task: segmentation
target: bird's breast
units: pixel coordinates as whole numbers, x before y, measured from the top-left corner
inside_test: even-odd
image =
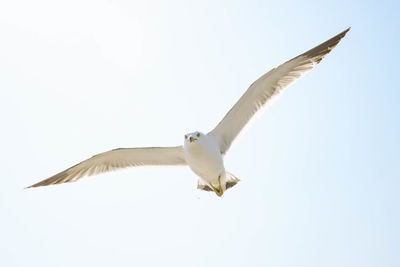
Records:
[[[198,175],[207,181],[217,179],[220,174],[224,172],[223,159],[218,147],[216,143],[209,139],[204,138],[203,140],[198,140],[192,143],[184,143],[184,152],[185,158],[190,168]]]

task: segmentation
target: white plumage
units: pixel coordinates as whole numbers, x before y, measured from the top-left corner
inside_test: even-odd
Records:
[[[318,46],[284,63],[265,74],[255,81],[215,128],[207,134],[196,132],[185,135],[183,146],[170,147],[122,148],[113,150],[96,155],[64,171],[31,186],[35,187],[68,182],[73,182],[85,176],[89,176],[122,168],[149,165],[188,165],[200,177],[197,188],[208,191],[214,191],[219,197],[229,188],[235,185],[240,180],[224,170],[223,157],[227,152],[232,143],[253,116],[272,98],[319,63],[340,41],[350,29],[350,28]]]

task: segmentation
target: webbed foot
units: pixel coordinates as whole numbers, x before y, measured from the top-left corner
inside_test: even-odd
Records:
[[[218,179],[218,184],[219,182],[218,189],[215,187],[210,183],[210,186],[217,195],[217,196],[221,197],[223,195],[223,191],[221,183],[221,176],[219,176]]]

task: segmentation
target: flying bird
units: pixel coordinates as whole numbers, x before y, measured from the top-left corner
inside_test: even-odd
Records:
[[[30,188],[77,181],[83,177],[90,176],[123,168],[150,165],[188,165],[194,173],[199,176],[197,188],[201,190],[215,192],[217,196],[222,196],[225,191],[238,183],[239,179],[225,170],[223,158],[226,154],[234,140],[249,121],[263,106],[302,75],[309,71],[325,57],[340,41],[350,29],[349,28],[325,42],[271,70],[252,83],[243,95],[213,130],[206,134],[199,131],[185,134],[182,146],[166,147],[120,148],[96,155],[73,166],[49,178],[28,187]]]

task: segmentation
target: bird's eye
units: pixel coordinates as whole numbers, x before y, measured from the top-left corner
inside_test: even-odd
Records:
[[[200,137],[200,133],[197,133],[196,136],[199,137]]]
[[[187,139],[187,135],[183,136],[186,138],[184,139]]]

